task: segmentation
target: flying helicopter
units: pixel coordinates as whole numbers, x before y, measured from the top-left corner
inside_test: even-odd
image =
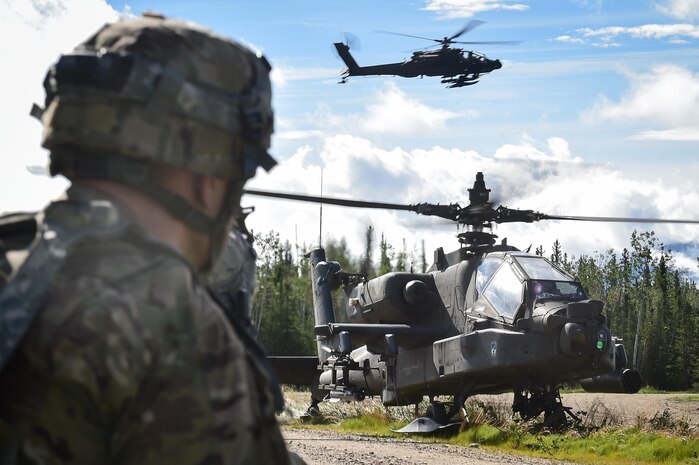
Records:
[[[335,49],[347,67],[342,71],[339,83],[346,83],[350,76],[390,75],[406,77],[429,76],[442,76],[441,82],[452,88],[468,86],[476,84],[481,76],[502,67],[502,63],[497,59],[493,60],[478,52],[451,47],[452,44],[518,44],[518,41],[499,41],[473,42],[455,41],[458,37],[480,25],[484,21],[472,20],[464,27],[451,36],[440,39],[435,39],[412,35],[381,31],[386,33],[422,39],[437,42],[439,48],[422,50],[413,52],[411,58],[402,62],[367,66],[359,66],[351,54],[349,43],[334,43]]]
[[[343,270],[337,262],[330,261],[321,247],[310,252],[311,284],[313,292],[317,357],[270,357],[281,383],[312,385],[311,412],[317,412],[320,401],[360,401],[369,396],[379,396],[385,406],[418,404],[427,395],[429,402],[425,415],[399,431],[404,432],[431,432],[446,426],[471,395],[514,392],[513,412],[528,420],[543,414],[545,423],[557,425],[576,415],[561,402],[560,387],[565,383],[579,382],[589,392],[637,393],[643,383],[639,373],[627,367],[627,355],[623,341],[611,334],[601,301],[590,300],[579,282],[546,258],[521,251],[503,241],[497,243],[492,224],[549,220],[699,224],[699,220],[678,220],[549,215],[531,210],[518,210],[492,204],[483,174],[479,172],[469,194],[470,205],[425,203],[406,205],[252,190],[245,190],[247,194],[349,207],[401,210],[448,219],[466,227],[457,237],[461,247],[447,254],[441,247],[434,251],[434,262],[426,273],[394,272],[373,278]],[[345,293],[347,323],[337,322],[331,292],[341,289]],[[453,399],[450,403],[437,400],[438,395]]]

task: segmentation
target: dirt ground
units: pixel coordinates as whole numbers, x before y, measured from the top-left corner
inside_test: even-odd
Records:
[[[656,415],[661,415],[667,408],[673,419],[683,419],[691,426],[699,429],[699,403],[697,395],[679,394],[634,394],[588,393],[571,393],[561,395],[564,406],[571,408],[573,412],[585,411],[589,422],[598,426],[606,418],[608,424],[629,427],[639,426]],[[496,396],[478,396],[476,398],[510,407],[512,400],[512,394],[504,394]]]
[[[480,449],[442,444],[433,444],[406,439],[384,438],[377,438],[365,435],[340,433],[330,431],[308,430],[289,428],[284,428],[284,433],[289,449],[302,457],[308,465],[441,465],[484,465],[507,464],[540,465],[565,465],[569,462],[554,461],[496,453]]]
[[[284,434],[290,449],[298,454],[310,465],[413,465],[442,464],[457,465],[463,464],[484,465],[516,463],[527,465],[562,464],[566,462],[516,456],[484,450],[476,447],[467,447],[419,442],[410,439],[378,438],[366,435],[302,429],[284,426]],[[656,415],[661,415],[667,409],[671,418],[686,421],[694,431],[699,430],[699,402],[696,397],[685,394],[605,394],[576,393],[563,395],[564,405],[581,414],[585,421],[597,424],[604,421],[608,424],[630,427],[644,425]],[[509,409],[513,395],[504,394],[497,396],[477,396],[475,399],[503,409]],[[301,396],[295,395],[289,404],[299,404]],[[321,410],[328,408],[321,404]]]

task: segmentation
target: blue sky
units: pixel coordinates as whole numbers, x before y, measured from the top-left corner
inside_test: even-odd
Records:
[[[65,182],[28,174],[27,168],[45,165],[45,154],[38,147],[39,125],[25,116],[32,101],[40,101],[42,73],[59,52],[65,52],[106,21],[151,10],[170,16],[191,20],[262,50],[272,63],[277,126],[272,150],[281,163],[270,175],[259,174],[252,187],[318,194],[322,166],[325,195],[403,203],[465,201],[476,171],[484,171],[490,188],[507,206],[539,210],[553,214],[699,218],[699,0],[639,0],[634,2],[569,0],[525,1],[457,0],[387,1],[206,1],[0,0],[5,12],[0,40],[24,44],[16,49],[2,48],[3,68],[17,70],[6,79],[2,97],[6,104],[0,138],[3,149],[3,185],[12,187],[17,195],[0,200],[0,211],[39,208],[65,186]],[[343,65],[334,55],[331,45],[350,31],[362,44],[351,51],[360,65],[401,61],[429,43],[418,39],[376,33],[380,30],[437,38],[452,35],[473,18],[486,22],[461,38],[465,41],[520,40],[520,45],[480,45],[473,48],[503,62],[503,68],[483,77],[475,86],[447,90],[438,78],[355,77],[343,85],[336,84]],[[358,253],[364,229],[370,223],[398,246],[404,238],[411,249],[425,239],[428,251],[439,245],[455,249],[454,231],[406,213],[370,212],[327,207],[323,231],[337,238],[344,236]],[[556,237],[575,254],[625,247],[634,225],[552,224],[499,226],[497,233],[520,247],[543,244],[547,249]],[[287,239],[310,243],[318,240],[318,207],[245,198],[246,203],[258,206],[249,223],[257,232],[276,228]],[[699,226],[659,226],[654,228],[663,242],[675,244],[684,251],[677,263],[695,270],[699,247]]]

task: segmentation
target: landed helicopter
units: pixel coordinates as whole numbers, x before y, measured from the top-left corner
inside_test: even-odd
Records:
[[[514,392],[513,412],[528,420],[543,413],[545,424],[558,425],[575,415],[562,404],[559,389],[565,383],[578,383],[589,392],[636,393],[643,383],[639,373],[627,367],[627,354],[622,340],[612,335],[601,301],[590,300],[579,282],[546,258],[520,251],[505,240],[498,244],[491,228],[496,223],[560,220],[699,224],[699,220],[674,220],[550,215],[530,210],[512,209],[491,204],[483,175],[480,171],[469,194],[469,206],[429,204],[404,205],[250,190],[247,194],[352,207],[402,210],[445,218],[465,226],[465,231],[457,235],[461,247],[448,254],[441,247],[434,251],[434,262],[425,273],[393,272],[367,280],[367,276],[342,270],[337,262],[329,261],[321,247],[310,252],[317,357],[270,357],[281,383],[311,385],[312,398],[309,413],[318,412],[319,401],[360,401],[369,396],[379,396],[385,406],[418,404],[427,395],[430,401],[424,416],[404,428],[401,432],[431,432],[446,426],[471,395]],[[331,292],[341,288],[345,294],[347,323],[337,322]],[[449,396],[453,402],[439,402],[436,396]]]
[[[359,66],[350,53],[350,45],[340,42],[334,44],[335,49],[347,67],[342,71],[340,83],[346,83],[348,78],[354,76],[392,75],[406,77],[429,76],[442,76],[442,82],[449,88],[469,86],[477,83],[481,75],[486,74],[503,66],[499,59],[493,60],[478,52],[449,47],[453,44],[516,44],[520,42],[512,41],[467,42],[453,40],[483,23],[482,21],[472,20],[467,25],[452,36],[439,39],[434,39],[418,36],[388,32],[387,33],[417,38],[436,42],[442,47],[432,50],[414,51],[410,59],[402,62],[367,66]]]

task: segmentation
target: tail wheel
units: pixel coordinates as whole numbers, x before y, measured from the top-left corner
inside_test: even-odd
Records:
[[[431,401],[427,407],[425,416],[432,419],[437,423],[443,425],[447,423],[449,419],[447,415],[446,407],[443,403],[436,401]]]

